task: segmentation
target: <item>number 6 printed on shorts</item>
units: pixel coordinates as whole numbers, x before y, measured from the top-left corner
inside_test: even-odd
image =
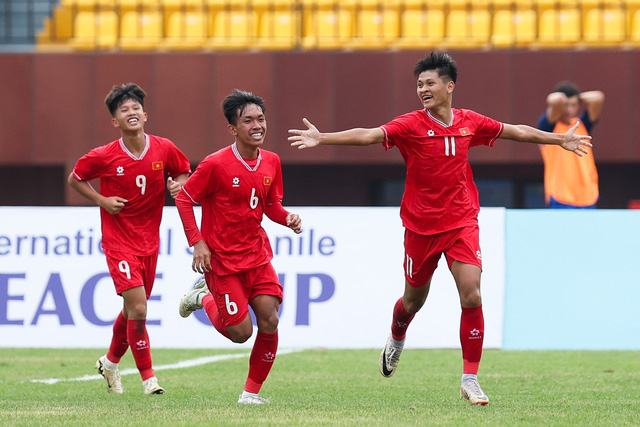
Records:
[[[236,303],[231,301],[230,300],[229,294],[224,294],[226,308],[229,315],[234,315],[239,312],[238,311],[238,307]]]

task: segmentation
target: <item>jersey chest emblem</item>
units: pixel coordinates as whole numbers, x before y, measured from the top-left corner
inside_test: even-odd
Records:
[[[271,177],[265,176],[263,180],[264,185],[267,186],[271,185],[272,181],[273,178]]]
[[[117,176],[124,176],[124,168],[123,166],[119,166],[116,168]]]
[[[162,170],[164,169],[163,161],[155,161],[153,162],[152,163],[152,169],[153,171]]]
[[[234,177],[232,180],[232,187],[239,187],[240,185],[240,178],[238,177]]]

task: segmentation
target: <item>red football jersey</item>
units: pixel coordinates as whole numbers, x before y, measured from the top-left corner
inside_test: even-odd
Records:
[[[128,200],[121,212],[113,216],[101,207],[102,233],[102,246],[110,250],[139,255],[151,255],[159,250],[159,230],[165,198],[165,170],[172,178],[184,173],[190,173],[190,164],[186,156],[168,139],[146,134],[146,146],[141,156],[137,158],[128,150],[121,139],[94,149],[79,159],[74,168],[73,173],[77,179],[89,181],[96,178],[100,178],[100,192],[104,197],[117,196]]]
[[[218,275],[232,274],[262,265],[270,261],[273,257],[272,251],[266,232],[261,225],[264,211],[273,205],[282,205],[283,188],[280,158],[274,153],[260,148],[258,159],[244,160],[234,144],[205,157],[183,187],[178,199],[183,201],[185,194],[190,200],[191,204],[202,204],[201,232],[199,234],[188,218],[194,214],[189,204],[186,211],[181,203],[176,202],[191,246],[202,237],[211,251],[213,272]]]
[[[469,110],[452,109],[453,118],[451,124],[446,124],[434,118],[428,110],[418,110],[398,117],[381,127],[385,133],[385,140],[383,146],[387,149],[397,145],[407,166],[405,189],[401,205],[401,217],[405,227],[417,233],[426,235],[439,233],[465,226],[477,221],[479,209],[478,194],[468,160],[468,151],[470,147],[481,145],[491,146],[503,131],[503,124],[497,121]]]

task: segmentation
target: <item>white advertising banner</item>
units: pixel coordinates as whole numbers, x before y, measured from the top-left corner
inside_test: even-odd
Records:
[[[279,330],[281,348],[381,348],[389,334],[393,305],[403,292],[403,230],[397,208],[303,207],[288,209],[301,215],[304,231],[299,235],[265,218],[263,224],[269,235],[274,252],[273,264],[284,288]],[[122,306],[122,299],[116,295],[100,246],[101,233],[98,207],[0,207],[0,347],[107,348],[111,338],[111,325]],[[213,329],[202,309],[183,320],[178,313],[178,302],[200,277],[191,268],[191,255],[176,208],[166,207],[161,228],[161,246],[154,289],[148,305],[147,322],[152,348],[237,348],[238,344],[228,341]],[[485,348],[501,348],[505,275],[505,209],[489,208],[481,210],[480,219],[483,272],[482,284],[485,321]],[[443,256],[435,274],[427,302],[408,330],[406,347],[411,348],[459,348],[460,305],[455,285]],[[252,346],[252,340],[242,346]]]

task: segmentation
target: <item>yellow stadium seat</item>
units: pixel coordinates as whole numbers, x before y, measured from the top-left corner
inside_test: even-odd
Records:
[[[158,9],[160,5],[160,0],[114,0],[117,6],[124,10],[130,10],[134,9],[137,10],[144,9],[149,10]]]
[[[539,27],[539,35],[537,44],[548,47],[563,47],[569,45],[575,44],[581,41],[581,24],[580,11],[577,9],[563,9],[559,10],[553,9],[547,9],[540,12]]]
[[[354,33],[348,44],[349,47],[360,48],[384,48],[396,41],[399,35],[398,11],[392,8],[374,8],[372,9],[360,9],[355,11],[355,20]]]
[[[206,14],[202,11],[178,11],[170,13],[167,20],[166,31],[165,46],[172,49],[189,49],[200,48],[205,46],[208,34],[208,24]]]
[[[37,35],[37,40],[38,44],[47,44],[66,43],[73,35],[73,12],[69,7],[58,6],[53,10],[52,18],[45,18],[44,27]]]
[[[166,9],[172,10],[173,9],[188,9],[186,10],[195,9],[201,9],[205,4],[205,0],[155,0],[161,6]]]
[[[117,41],[118,27],[118,18],[115,12],[111,11],[91,12],[93,11],[82,11],[78,12],[74,20],[74,33],[71,42],[72,47],[80,49],[109,48],[114,47]]]
[[[69,8],[69,9],[77,11],[84,11],[84,10],[97,12],[107,10],[113,9],[116,5],[118,0],[60,0],[60,6]]]
[[[302,47],[309,49],[331,49],[345,47],[349,42],[353,34],[352,12],[347,9],[341,9],[337,10],[331,9],[326,10],[322,9],[309,12],[305,12],[302,33]]]
[[[447,46],[456,48],[475,47],[486,45],[489,41],[491,28],[490,27],[491,18],[488,10],[451,10],[447,16],[445,42]]]
[[[537,36],[536,31],[536,12],[532,10],[522,10],[513,12],[505,9],[496,11],[494,15],[491,40],[493,46],[499,48],[504,48],[525,46],[535,42]]]
[[[629,42],[635,46],[640,45],[640,8],[633,13],[631,18],[629,32]]]
[[[158,47],[162,44],[164,35],[163,32],[163,17],[161,12],[157,11],[146,11],[144,10],[140,12],[136,11],[126,11],[122,16],[120,31],[120,46],[124,49],[154,49]]]
[[[293,7],[281,10],[268,10],[260,13],[257,46],[266,49],[290,49],[296,46],[299,23],[298,13]]]
[[[400,33],[399,37],[396,41],[396,46],[403,48],[421,48],[434,46],[441,42],[444,38],[444,14],[442,10],[436,9],[430,9],[426,10],[420,9],[410,9],[404,11],[401,16],[400,25]]]
[[[258,17],[256,12],[251,10],[241,9],[239,10],[222,10],[211,14],[210,23],[210,36],[207,42],[207,46],[218,49],[238,49],[251,48],[255,47],[257,33]]]
[[[587,11],[584,21],[584,41],[589,44],[598,46],[605,45],[615,45],[624,41],[626,37],[625,26],[625,19],[624,10],[620,9],[611,9],[613,8],[601,9],[594,8]]]

